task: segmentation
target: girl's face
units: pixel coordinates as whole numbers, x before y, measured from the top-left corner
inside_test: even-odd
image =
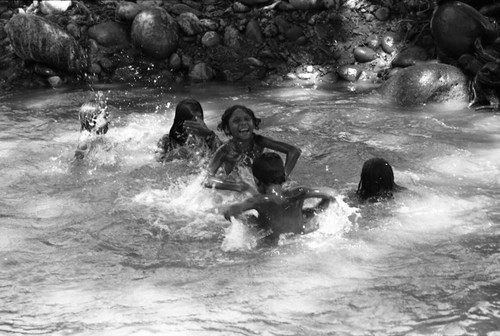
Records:
[[[232,114],[228,121],[228,124],[230,132],[233,137],[238,140],[246,140],[250,139],[254,131],[255,127],[252,117],[245,111],[240,109],[236,109]]]

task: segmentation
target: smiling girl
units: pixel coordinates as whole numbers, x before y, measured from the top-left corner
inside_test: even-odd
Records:
[[[282,153],[286,155],[285,164],[285,176],[288,177],[301,154],[301,150],[295,146],[253,133],[258,129],[261,120],[257,118],[252,110],[242,105],[234,105],[225,110],[225,111],[217,128],[232,138],[216,151],[208,169],[208,177],[205,183],[205,187],[210,187],[240,191],[248,190],[250,187],[247,182],[241,181],[234,182],[224,178],[215,177],[222,166],[226,176],[230,174],[234,171],[238,171],[238,167],[250,167],[254,159],[258,156],[263,153],[266,148]]]

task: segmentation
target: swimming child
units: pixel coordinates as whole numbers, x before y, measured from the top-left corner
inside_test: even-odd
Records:
[[[270,232],[269,238],[278,238],[280,234],[285,233],[303,234],[308,232],[308,228],[311,221],[318,214],[326,209],[334,199],[335,191],[327,187],[321,188],[295,187],[288,190],[283,189],[283,184],[286,179],[283,161],[279,154],[272,152],[266,152],[255,159],[252,166],[252,172],[256,181],[257,187],[260,194],[251,197],[242,202],[227,206],[223,211],[224,217],[229,220],[233,216],[237,216],[249,210],[256,210],[258,213],[258,217],[254,219],[259,228]],[[313,208],[303,208],[305,201],[311,198],[321,199]]]
[[[158,142],[155,154],[156,161],[165,162],[177,158],[186,158],[193,152],[188,149],[196,149],[200,148],[213,153],[222,143],[215,133],[207,127],[204,121],[204,113],[201,105],[197,100],[188,98],[181,101],[176,107],[174,120],[169,132],[163,136]]]
[[[405,189],[405,188],[396,184],[394,180],[394,175],[392,167],[385,159],[376,157],[366,160],[363,165],[359,182],[356,194],[360,199],[362,201],[376,202],[380,200],[388,199],[392,198],[394,193]]]
[[[79,159],[83,159],[90,149],[91,145],[91,138],[97,135],[103,135],[107,133],[110,121],[110,114],[106,106],[103,102],[99,101],[99,103],[84,103],[81,107],[79,113],[79,118],[81,127],[80,130],[81,137],[80,135],[79,143],[75,152],[75,158]]]
[[[106,106],[102,103],[84,103],[81,107],[79,113],[79,118],[81,126],[81,131],[86,131],[97,134],[106,134],[108,130],[109,124],[109,119],[110,115],[108,110]]]
[[[301,154],[301,150],[295,146],[253,133],[259,129],[260,119],[256,117],[252,110],[242,105],[235,105],[226,109],[218,126],[219,130],[223,131],[226,136],[232,136],[230,140],[218,148],[208,168],[208,176],[205,182],[205,187],[210,187],[240,191],[248,184],[229,181],[225,178],[230,174],[242,166],[250,167],[254,159],[258,156],[263,153],[266,148],[282,153],[286,154],[284,170],[285,178],[289,176]],[[218,171],[222,167],[226,176],[217,176]]]

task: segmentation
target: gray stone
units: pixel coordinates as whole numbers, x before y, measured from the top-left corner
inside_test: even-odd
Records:
[[[204,32],[205,28],[198,18],[194,13],[186,12],[179,15],[176,19],[179,25],[180,31],[186,36],[193,36]]]
[[[189,73],[189,76],[191,80],[196,81],[208,81],[214,78],[215,74],[215,71],[204,63],[202,61],[201,63],[197,63]]]
[[[88,36],[96,41],[99,45],[107,47],[116,46],[125,46],[129,44],[127,31],[124,26],[116,22],[109,21],[100,23],[89,28],[88,32]]]
[[[56,68],[73,73],[82,73],[87,70],[88,63],[88,59],[86,54],[74,37],[73,37],[54,23],[42,17],[28,14],[20,14],[12,17],[6,25],[5,29],[7,33],[12,47],[16,55],[22,59],[34,61]]]
[[[164,9],[158,8],[150,8],[142,11],[136,16],[132,24],[132,30],[131,32],[132,42],[146,54],[154,58],[159,59],[168,58],[171,54],[177,50],[179,39],[179,29],[178,24]]]
[[[220,44],[220,38],[218,34],[216,32],[210,31],[211,32],[206,32],[203,36],[201,41],[202,43],[205,47],[213,47]]]
[[[417,105],[427,103],[440,103],[450,101],[456,101],[465,102],[469,100],[468,79],[460,69],[452,65],[437,63],[429,63],[427,64],[421,64],[403,68],[388,79],[379,90],[383,97],[389,101],[399,105]]]
[[[235,49],[241,48],[240,47],[242,39],[240,32],[234,27],[230,26],[225,29],[224,36],[224,44],[228,47]]]
[[[136,3],[128,1],[118,2],[116,9],[115,10],[115,16],[117,20],[132,22],[135,17],[144,7],[141,6]]]

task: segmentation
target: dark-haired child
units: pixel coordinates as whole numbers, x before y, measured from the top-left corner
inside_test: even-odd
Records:
[[[237,191],[243,191],[248,188],[248,184],[244,183],[229,181],[224,177],[217,176],[218,170],[222,167],[226,176],[241,166],[251,167],[253,160],[258,156],[263,153],[266,148],[285,154],[286,158],[284,168],[284,173],[285,179],[290,174],[301,154],[301,150],[295,146],[253,133],[259,129],[260,119],[256,117],[252,110],[242,105],[235,105],[226,109],[218,126],[219,130],[224,132],[226,135],[231,136],[230,140],[218,148],[208,168],[208,176],[205,182],[205,187],[212,187],[220,189],[227,189]]]
[[[385,159],[376,157],[377,158],[372,158],[365,161],[362,168],[360,179],[356,193],[360,200],[374,202],[381,200],[392,198],[394,193],[406,189],[400,186],[395,183],[393,170],[390,164]]]
[[[233,216],[237,216],[249,210],[257,210],[258,216],[255,220],[259,228],[268,231],[271,238],[278,238],[281,233],[291,233],[298,234],[307,233],[307,225],[313,217],[327,208],[334,199],[334,190],[329,188],[319,188],[297,187],[287,190],[283,189],[283,184],[286,178],[283,161],[281,157],[276,153],[270,152],[266,152],[255,159],[252,166],[252,172],[256,181],[257,187],[260,194],[253,196],[242,202],[227,206],[223,212],[225,218],[229,220]],[[314,207],[304,209],[304,202],[311,198],[315,198],[320,200]]]
[[[200,149],[204,152],[213,153],[222,143],[215,133],[207,127],[204,121],[204,114],[201,104],[196,100],[188,98],[181,101],[176,107],[174,120],[169,132],[163,136],[158,142],[155,154],[156,161],[165,162],[177,158],[184,158],[188,157],[190,152],[199,150]]]

